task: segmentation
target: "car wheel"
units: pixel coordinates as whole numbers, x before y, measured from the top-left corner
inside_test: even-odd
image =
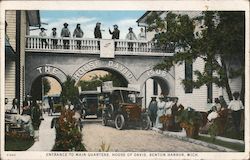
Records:
[[[142,124],[141,125],[142,129],[147,130],[150,128],[150,121],[151,123],[149,116],[146,116],[142,118]]]
[[[120,130],[122,130],[124,128],[125,124],[125,119],[123,115],[122,114],[118,114],[115,119],[115,127]]]

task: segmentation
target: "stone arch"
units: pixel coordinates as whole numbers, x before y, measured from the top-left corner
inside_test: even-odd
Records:
[[[74,78],[77,84],[81,78],[82,77],[87,73],[94,70],[100,70],[113,71],[118,73],[122,76],[127,80],[128,84],[132,84],[136,83],[136,79],[132,71],[127,68],[126,66],[119,62],[112,60],[91,60],[80,67],[76,70],[72,76],[73,80]]]
[[[57,67],[50,65],[43,65],[35,68],[29,73],[28,74],[26,78],[26,94],[30,92],[31,90],[31,86],[32,84],[37,78],[47,76],[54,78],[61,84],[65,81],[66,81],[66,75],[62,70]]]
[[[163,92],[168,95],[173,96],[174,96],[175,79],[172,73],[174,73],[171,71],[169,72],[161,70],[157,70],[149,69],[142,73],[139,78],[138,81],[140,85],[140,89],[142,90],[143,86],[147,80],[151,78],[157,81],[159,85],[160,85]]]

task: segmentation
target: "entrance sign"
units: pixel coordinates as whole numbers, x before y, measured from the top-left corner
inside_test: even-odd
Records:
[[[114,40],[100,40],[100,58],[114,58]]]
[[[56,75],[58,73],[58,69],[54,67],[50,66],[43,66],[41,67],[37,67],[36,69],[40,74],[44,74],[43,73]]]

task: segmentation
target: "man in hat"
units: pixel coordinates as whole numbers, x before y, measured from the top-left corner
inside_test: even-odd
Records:
[[[41,38],[41,46],[42,44],[41,48],[44,48],[44,44],[45,44],[45,48],[46,48],[48,44],[45,38],[42,38],[47,36],[45,32],[45,28],[42,27],[41,29],[40,27],[41,31],[39,34],[39,35]]]
[[[129,32],[126,36],[126,40],[131,40],[129,41],[133,40],[136,40],[137,39],[135,33],[134,35],[133,28],[131,27],[129,27],[128,31],[129,29]],[[128,42],[128,51],[133,51],[133,43],[135,42]]]
[[[109,32],[112,36],[112,39],[119,39],[120,31],[118,28],[118,25],[114,24],[116,25],[113,25],[114,29],[112,33],[110,29],[109,28]],[[115,42],[115,49],[116,51],[117,42]]]
[[[80,29],[80,24],[77,24],[75,29],[73,33],[73,37],[78,38],[82,38],[84,34],[81,28]],[[81,49],[81,40],[76,40],[77,44],[77,49]]]
[[[101,24],[102,23],[98,22],[97,21],[96,26],[94,30],[94,37],[98,39],[102,39],[102,34],[100,28]],[[100,41],[98,41],[98,49],[100,49]]]
[[[56,28],[54,28],[56,27],[52,28],[52,34],[51,32],[52,41],[53,49],[57,48],[57,42],[58,44],[57,35]]]
[[[156,97],[151,97],[151,101],[148,108],[148,112],[151,122],[151,127],[154,127],[155,125],[155,123],[157,115],[157,106]]]
[[[70,32],[68,28],[68,23],[64,23],[63,26],[64,24],[64,28],[62,28],[61,33],[61,37],[70,37]],[[69,40],[63,40],[63,43],[64,49],[69,49]]]

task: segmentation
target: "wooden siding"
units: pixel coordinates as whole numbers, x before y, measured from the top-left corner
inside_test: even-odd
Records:
[[[7,109],[10,109],[12,105],[12,101],[15,97],[15,84],[16,80],[15,79],[16,75],[15,68],[15,61],[7,61],[6,65],[4,66],[6,67],[5,70],[5,98],[8,98],[9,101],[7,105],[6,106]]]
[[[207,87],[205,86],[200,87],[202,88],[197,89],[193,89],[193,93],[185,93],[185,91],[183,85],[182,86],[181,82],[185,77],[185,73],[184,62],[183,64],[175,66],[175,93],[178,98],[179,98],[179,103],[185,106],[186,107],[191,107],[197,110],[202,111],[206,110],[207,106]],[[193,71],[198,70],[203,71],[204,69],[204,64],[202,59],[198,58],[193,64]],[[196,79],[197,77],[193,75],[193,78]]]
[[[11,45],[15,52],[16,50],[16,11],[12,10],[9,10],[5,12],[6,16],[6,21],[8,25],[7,28],[7,34],[9,38],[9,41]]]

